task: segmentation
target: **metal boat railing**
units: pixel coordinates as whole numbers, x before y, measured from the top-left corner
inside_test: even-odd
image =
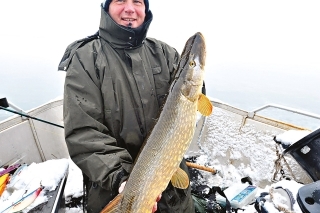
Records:
[[[256,109],[248,113],[248,117],[249,117],[253,118],[256,113],[263,110],[270,108],[274,108],[281,109],[286,111],[291,112],[302,115],[317,119],[319,119],[320,121],[320,115],[319,115],[312,113],[296,109],[280,105],[273,104],[270,104],[263,106]]]
[[[320,120],[320,115],[288,107],[274,104],[269,104],[258,108],[254,110],[249,112],[229,105],[225,103],[215,100],[211,100],[212,104],[217,107],[237,114],[242,116],[243,117],[242,126],[245,124],[247,119],[251,119],[260,122],[276,127],[286,130],[293,129],[301,130],[305,130],[308,128],[304,127],[298,126],[294,124],[281,121],[270,118],[265,116],[259,115],[256,113],[263,111],[264,109],[271,108],[275,108],[285,110],[285,111],[294,113],[308,117]]]

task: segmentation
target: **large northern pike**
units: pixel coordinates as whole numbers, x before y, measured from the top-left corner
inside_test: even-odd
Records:
[[[175,78],[170,87],[167,98],[155,125],[146,140],[135,162],[132,170],[123,191],[102,210],[101,213],[150,213],[157,197],[165,190],[170,180],[173,186],[180,188],[187,188],[189,184],[189,180],[187,175],[179,166],[192,140],[194,134],[197,116],[197,111],[206,116],[210,115],[212,110],[211,102],[202,93],[206,52],[205,40],[201,33],[197,33],[191,37],[187,41],[181,56],[178,67],[176,71]]]

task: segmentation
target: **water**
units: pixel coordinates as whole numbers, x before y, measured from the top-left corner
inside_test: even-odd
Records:
[[[311,67],[307,70],[300,68],[292,68],[290,73],[275,71],[271,65],[266,65],[262,68],[257,66],[244,64],[238,64],[231,66],[223,65],[216,65],[207,68],[206,79],[206,87],[208,96],[249,112],[267,104],[276,104],[320,115],[320,101],[317,84],[320,75],[317,69]],[[56,65],[48,64],[34,64],[26,62],[28,73],[22,73],[21,70],[26,68],[18,64],[6,68],[7,72],[1,74],[1,89],[0,98],[5,97],[11,102],[22,109],[27,111],[58,97],[62,97],[65,72],[57,71]],[[320,120],[283,111],[273,109],[271,110],[265,110],[258,113],[268,117],[306,127],[313,130],[320,127]],[[9,117],[13,114],[0,110],[0,121]],[[0,69],[3,64],[0,58]]]
[[[0,98],[7,98],[7,100],[23,110],[27,111],[36,107],[44,104],[63,95],[63,85],[64,77],[65,73],[59,72],[55,70],[49,65],[43,64],[42,66],[41,64],[37,66],[31,64],[27,67],[28,72],[21,72],[19,65],[8,68],[6,73],[1,73],[0,88]],[[12,113],[0,110],[0,121],[5,119],[13,115]],[[1,58],[0,63],[3,64]],[[22,68],[24,70],[26,69]]]
[[[181,52],[187,38],[197,32],[202,32],[206,39],[207,47],[206,83],[208,95],[241,109],[251,111],[263,105],[273,103],[313,113],[320,114],[320,98],[318,85],[320,80],[320,65],[319,60],[320,38],[320,31],[313,26],[319,26],[318,2],[269,1],[265,2],[250,1],[232,2],[215,1],[212,6],[206,7],[207,2],[201,0],[196,5],[192,0],[171,2],[169,6],[161,1],[149,3],[154,16],[148,35],[166,42]],[[2,3],[0,18],[2,28],[0,35],[0,98],[5,97],[11,102],[26,111],[36,107],[63,95],[63,72],[58,72],[57,67],[67,45],[74,41],[95,33],[99,27],[101,1],[95,0],[82,4],[75,0],[45,3],[39,0],[33,0],[20,3],[18,8],[15,1],[7,1]],[[277,111],[272,113],[273,116],[309,127],[313,129],[320,126],[319,121],[314,119],[306,121],[300,117],[292,120],[294,116]],[[0,121],[13,114],[0,110]],[[187,21],[183,18],[178,21],[176,17],[186,17],[186,11],[188,15]],[[39,10],[39,5],[51,9],[47,10]]]
[[[248,111],[252,111],[266,104],[275,104],[297,109],[320,115],[320,98],[318,84],[320,77],[320,66],[310,64],[298,65],[288,64],[224,62],[224,63],[213,60],[209,57],[207,61],[205,82],[206,82],[207,95],[238,108]],[[58,45],[54,43],[48,44],[45,39],[39,39],[36,44],[23,43],[25,41],[15,41],[22,48],[18,55],[13,52],[0,57],[0,98],[6,97],[8,101],[26,111],[48,102],[49,101],[63,96],[63,89],[65,72],[56,70],[66,47],[64,43]],[[265,114],[269,117],[303,126],[311,129],[315,129],[320,126],[320,121],[316,119],[311,119],[286,113],[282,111],[271,111],[273,112]],[[12,116],[12,113],[0,110],[0,121]],[[28,55],[31,48],[37,50]]]
[[[207,61],[205,81],[206,83],[207,95],[238,108],[248,111],[252,111],[259,107],[271,103],[301,110],[320,115],[320,98],[318,84],[320,77],[320,65],[305,64],[303,65],[262,63],[232,63],[228,62],[220,63],[208,57]],[[57,71],[58,65],[66,47],[65,44],[47,44],[45,40],[39,38],[37,44],[29,44],[22,41],[16,41],[17,45],[24,47],[18,54],[12,53],[0,57],[0,98],[6,97],[8,101],[26,111],[48,102],[49,101],[63,96],[63,91],[65,71]],[[320,126],[320,121],[316,119],[307,119],[280,111],[274,111],[266,116],[314,129]],[[12,113],[6,112],[0,109],[0,121],[13,115]],[[28,51],[32,48],[37,49],[28,56]]]
[[[265,105],[272,104],[280,105],[309,113],[316,114],[320,117],[320,96],[317,82],[320,80],[319,67],[307,65],[303,66],[299,66],[263,64],[239,64],[230,65],[219,65],[214,66],[212,74],[208,75],[209,77],[207,89],[209,96],[236,107],[250,112]],[[283,110],[268,109],[259,112],[259,114],[279,120],[312,129],[313,130],[320,127],[320,120],[299,115],[295,113],[289,113]]]

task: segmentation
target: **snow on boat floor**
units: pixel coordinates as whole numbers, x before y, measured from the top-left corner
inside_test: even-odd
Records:
[[[295,196],[299,188],[305,184],[312,182],[311,178],[306,173],[290,155],[280,157],[283,151],[282,147],[274,141],[275,136],[284,143],[292,144],[311,132],[305,129],[288,124],[258,116],[253,116],[249,117],[247,112],[232,107],[227,105],[221,104],[215,102],[213,114],[207,118],[201,117],[198,121],[195,137],[186,155],[186,158],[193,158],[197,164],[212,168],[219,171],[215,174],[199,170],[197,176],[193,176],[191,181],[191,186],[200,183],[209,187],[218,186],[222,188],[230,187],[236,184],[240,184],[242,178],[248,177],[252,180],[252,184],[257,187],[255,198],[258,198],[261,192],[269,192],[280,186],[290,190]],[[33,169],[33,175],[37,177],[27,179],[22,186],[34,186],[39,185],[40,176],[44,180],[40,183],[45,187],[33,204],[22,212],[26,212],[36,206],[51,198],[46,196],[46,192],[53,190],[64,175],[68,173],[68,177],[64,192],[66,204],[65,210],[67,213],[78,212],[82,212],[81,198],[83,194],[82,187],[83,187],[81,170],[69,159],[58,157],[62,159],[48,160],[42,163],[31,163],[30,167],[42,169]],[[274,193],[265,197],[265,206],[270,213],[279,211],[275,206],[287,208],[288,200],[280,194]],[[4,213],[2,209],[7,205],[6,203],[10,196],[10,192],[5,192],[0,201],[0,213]],[[54,134],[56,143],[63,143],[63,131],[58,130],[54,126]],[[246,205],[242,207],[242,212],[247,213],[256,212],[254,206],[251,201],[251,205]],[[43,154],[44,158],[55,156],[62,152],[52,153],[53,148],[49,147]],[[295,201],[292,212],[302,212],[297,203]],[[62,121],[61,113],[57,113],[56,119],[58,123]],[[43,149],[47,143],[41,143],[42,138],[38,138]],[[10,126],[9,130],[3,134],[6,135],[13,131]],[[53,131],[47,130],[48,126],[45,125],[46,133]],[[61,112],[55,108],[51,108],[57,112]],[[61,102],[56,104],[61,108]],[[34,156],[28,156],[29,161],[33,157]],[[64,148],[66,146],[62,144],[60,147]],[[35,183],[31,184],[33,178]],[[45,129],[41,125],[41,130]],[[16,147],[19,148],[18,141]],[[60,172],[55,172],[57,168]],[[52,176],[52,171],[56,174]],[[46,178],[46,174],[51,176]],[[57,163],[56,167],[53,162]],[[283,171],[284,175],[280,173]],[[26,183],[27,180],[31,182]]]
[[[185,158],[197,157],[195,162],[200,165],[216,169],[218,173],[214,174],[204,171],[198,171],[200,175],[192,177],[192,184],[199,183],[210,187],[217,186],[224,188],[241,183],[241,179],[245,177],[250,177],[254,186],[258,189],[256,193],[255,198],[250,204],[242,207],[242,212],[247,213],[256,212],[253,203],[260,194],[280,187],[290,190],[293,195],[297,194],[299,188],[304,184],[312,182],[310,178],[295,161],[292,157],[286,156],[286,160],[290,165],[290,170],[294,173],[290,173],[287,167],[283,166],[283,170],[287,178],[283,177],[280,173],[276,173],[276,169],[275,162],[278,158],[277,153],[282,153],[281,147],[274,140],[275,136],[283,143],[291,144],[312,132],[308,130],[291,130],[285,131],[281,129],[260,127],[258,131],[256,127],[262,124],[258,123],[248,123],[243,126],[243,122],[236,122],[235,115],[226,112],[223,109],[215,108],[214,114],[206,119],[203,118],[199,120],[198,125],[205,124],[199,130],[199,137],[194,140]],[[268,209],[269,213],[276,212],[280,212],[279,208],[290,209],[287,203],[287,198],[282,194],[274,193],[265,197],[266,201],[264,205]],[[302,212],[296,200],[293,204],[292,212],[298,213]],[[82,211],[80,207],[67,209],[67,212],[75,212]],[[82,192],[82,188],[79,186],[80,191],[79,196]]]
[[[296,196],[299,188],[308,183],[312,182],[311,178],[306,173],[291,156],[280,157],[283,150],[281,146],[274,141],[275,137],[284,144],[292,144],[312,132],[308,130],[286,130],[275,128],[270,128],[266,125],[253,121],[239,122],[239,119],[235,118],[236,114],[231,114],[220,108],[214,108],[214,112],[212,116],[202,120],[206,123],[200,131],[199,136],[185,157],[198,156],[195,163],[216,169],[218,173],[214,175],[204,171],[200,171],[201,175],[192,178],[201,183],[210,187],[217,186],[222,188],[226,188],[236,184],[241,184],[241,179],[247,177],[251,179],[254,186],[258,188],[255,198],[258,198],[262,192],[268,192],[280,186],[289,190]],[[266,201],[265,205],[269,212],[279,212],[279,207],[283,207],[289,211],[290,207],[285,204],[288,200],[279,194],[273,193],[273,197],[269,195],[265,197]],[[242,212],[247,213],[252,212],[256,212],[254,205],[247,205],[242,207]],[[297,202],[295,202],[291,211],[297,213],[302,212]],[[283,170],[284,175],[280,174]],[[278,162],[281,164],[274,164]]]

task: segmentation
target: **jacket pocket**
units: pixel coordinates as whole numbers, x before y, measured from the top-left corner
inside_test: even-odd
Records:
[[[162,72],[162,70],[160,66],[158,67],[156,67],[152,68],[152,72],[154,77],[155,87],[157,89],[164,88],[162,87],[168,88],[170,79],[170,77],[168,74],[167,76],[165,72]]]
[[[156,92],[159,105],[160,106],[162,105],[168,92],[168,91],[170,84],[170,76],[169,72],[163,71],[161,67],[159,66],[157,67],[153,67],[152,70],[153,75],[154,79],[155,87]]]

